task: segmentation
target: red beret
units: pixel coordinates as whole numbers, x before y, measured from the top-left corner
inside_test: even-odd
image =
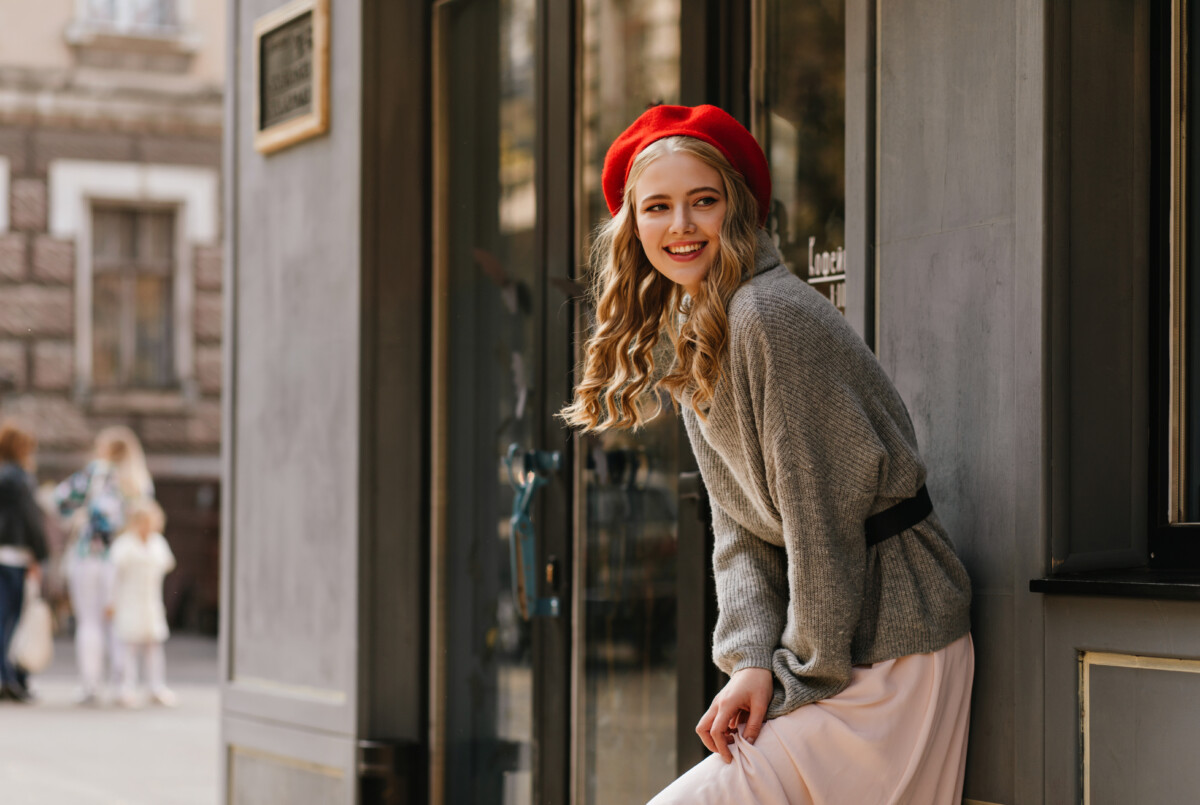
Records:
[[[768,164],[762,149],[751,133],[734,118],[722,109],[709,105],[701,105],[696,107],[660,105],[650,108],[636,119],[614,142],[607,152],[602,174],[602,185],[608,208],[614,216],[622,205],[626,181],[634,159],[646,146],[658,140],[677,135],[692,137],[708,143],[718,149],[742,176],[758,202],[760,225],[765,223],[771,200],[771,181]]]

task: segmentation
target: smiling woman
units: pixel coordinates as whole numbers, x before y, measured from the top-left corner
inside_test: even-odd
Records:
[[[970,581],[933,509],[909,412],[872,352],[827,299],[787,270],[770,234],[762,229],[772,198],[765,154],[745,128],[717,107],[658,106],[646,111],[614,143],[605,161],[604,189],[613,219],[600,227],[594,248],[596,320],[573,403],[562,412],[566,421],[590,431],[636,428],[649,418],[641,403],[665,389],[680,409],[711,503],[714,538],[713,565],[719,613],[713,636],[713,659],[730,680],[700,719],[695,732],[712,755],[653,798],[654,805],[707,803],[924,802],[948,805],[961,799],[973,662],[969,617]],[[664,331],[675,350],[667,372],[655,372],[655,346]]]
[[[643,130],[632,126],[611,148],[605,166],[605,195],[613,218],[599,227],[592,251],[598,327],[586,347],[583,381],[577,387],[574,403],[563,411],[565,421],[600,431],[641,426],[658,412],[644,409],[654,372],[654,348],[665,331],[675,351],[675,363],[657,383],[678,404],[686,393],[690,404],[703,415],[720,375],[720,358],[727,336],[726,303],[743,280],[743,267],[754,263],[758,224],[771,190],[764,160],[761,167],[688,133],[689,107],[659,106],[642,116],[661,118],[660,136],[640,141]],[[717,122],[720,131],[730,122],[758,149],[750,134],[719,108],[698,106],[700,119]]]
[[[684,151],[673,151],[651,162],[644,170],[634,190],[637,205],[635,231],[653,267],[662,275],[683,288],[694,299],[700,292],[701,285],[720,246],[720,231],[726,207],[723,179],[716,169]],[[661,141],[665,150],[671,148],[665,141]]]

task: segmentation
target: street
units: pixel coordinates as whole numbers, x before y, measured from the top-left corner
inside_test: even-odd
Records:
[[[213,639],[185,635],[172,637],[166,644],[168,684],[178,696],[177,708],[146,707],[130,711],[110,703],[88,708],[73,704],[76,688],[74,653],[70,640],[57,639],[52,667],[31,682],[38,700],[29,706],[0,702],[0,785],[5,805],[211,805],[217,801],[218,730],[217,645]]]

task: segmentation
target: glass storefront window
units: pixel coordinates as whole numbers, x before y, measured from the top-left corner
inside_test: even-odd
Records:
[[[576,802],[582,805],[617,805],[648,800],[676,777],[676,622],[677,484],[681,446],[678,421],[669,407],[643,431],[583,436],[580,440],[580,531],[577,537],[577,609],[583,633],[577,643]],[[580,187],[580,262],[585,262],[592,228],[608,216],[599,179],[607,146],[646,108],[657,103],[679,104],[680,0],[656,0],[636,4],[612,0],[584,0],[581,6]]]
[[[1172,467],[1176,476],[1178,501],[1171,509],[1171,522],[1200,523],[1200,280],[1200,213],[1194,201],[1200,182],[1200,157],[1193,138],[1185,136],[1200,127],[1200,111],[1188,98],[1200,84],[1200,62],[1184,44],[1200,35],[1200,18],[1190,13],[1184,23],[1186,32],[1175,32],[1176,41],[1173,51],[1177,101],[1187,118],[1172,131],[1176,175],[1172,203],[1183,220],[1182,232],[1172,233],[1175,239],[1173,259],[1178,271],[1172,285],[1172,332],[1180,335],[1173,345],[1173,405],[1178,406],[1176,414],[1181,466]],[[1172,109],[1171,120],[1178,120],[1180,109]]]
[[[763,83],[754,89],[754,132],[767,154],[771,167],[773,198],[769,226],[790,269],[825,294],[840,310],[845,311],[845,51],[846,33],[844,0],[761,0],[755,8],[755,73]]]
[[[439,645],[441,675],[435,719],[444,730],[444,756],[434,782],[438,802],[480,805],[529,805],[533,802],[534,696],[531,624],[520,615],[513,593],[508,547],[513,492],[503,462],[511,443],[528,449],[541,411],[535,385],[541,353],[536,299],[542,281],[537,253],[538,21],[536,0],[475,0],[444,6],[439,20],[444,84],[437,103],[445,128],[440,146],[446,168],[440,208],[446,232],[447,400],[446,488],[452,491],[454,505],[447,506],[444,528],[444,644]]]

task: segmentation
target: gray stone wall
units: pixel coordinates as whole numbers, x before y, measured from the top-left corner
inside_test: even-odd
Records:
[[[1039,78],[1044,68],[1044,11],[1032,0],[964,3],[948,0],[905,0],[878,4],[877,348],[882,362],[908,404],[929,469],[928,489],[972,576],[976,674],[965,798],[990,803],[1037,802],[1041,797],[1041,600],[1027,591],[1029,578],[1043,574],[1045,476],[1042,296],[1044,284],[1044,93]]]

